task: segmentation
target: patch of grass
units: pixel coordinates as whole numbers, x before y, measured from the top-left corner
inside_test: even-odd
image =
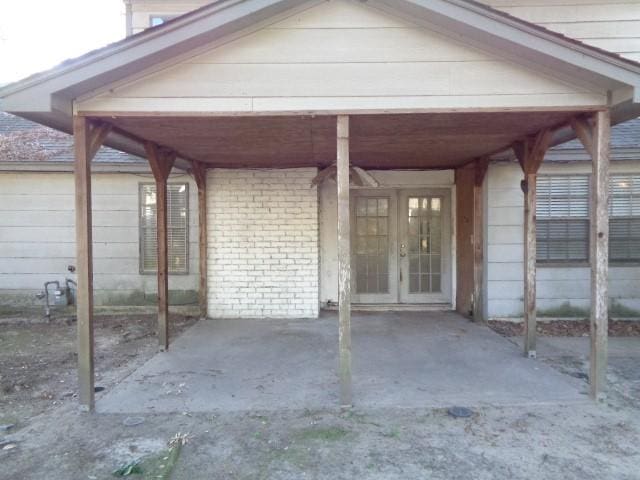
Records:
[[[339,427],[316,427],[312,428],[308,428],[301,431],[296,434],[296,438],[300,441],[318,441],[333,442],[342,440],[350,434],[349,430]]]
[[[558,306],[547,309],[538,309],[537,314],[539,317],[554,318],[589,318],[589,309],[586,309],[571,305],[571,303],[567,301]]]

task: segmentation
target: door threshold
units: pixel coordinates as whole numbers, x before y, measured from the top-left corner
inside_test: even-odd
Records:
[[[423,304],[351,304],[351,311],[368,312],[404,311],[452,311],[453,309],[451,303],[427,303]],[[333,303],[326,306],[325,309],[331,311],[338,311],[338,304]]]

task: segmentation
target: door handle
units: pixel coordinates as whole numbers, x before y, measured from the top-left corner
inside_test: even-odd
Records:
[[[405,252],[401,252],[400,255],[400,257],[405,257],[406,255],[406,253]]]

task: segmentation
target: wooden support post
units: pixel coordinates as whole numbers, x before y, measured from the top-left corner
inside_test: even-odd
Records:
[[[351,348],[351,329],[350,325],[351,309],[351,273],[350,248],[349,163],[349,117],[345,115],[338,115],[337,120],[337,185],[338,207],[338,250],[339,270],[338,274],[339,328],[339,361],[340,395],[341,406],[348,407],[352,405]]]
[[[168,222],[167,199],[167,180],[175,160],[175,153],[163,150],[148,141],[145,145],[150,165],[156,182],[156,212],[157,234],[157,268],[158,290],[158,338],[161,351],[167,350],[169,345],[168,306]]]
[[[91,161],[106,138],[110,130],[109,126],[92,127],[88,119],[84,117],[74,116],[73,123],[75,165],[74,169],[75,179],[76,245],[76,270],[77,282],[76,303],[77,327],[78,381],[79,399],[82,410],[94,411],[95,407],[94,380],[94,337],[93,314],[93,269],[92,236],[91,179]]]
[[[475,163],[473,194],[473,271],[474,278],[473,289],[473,309],[472,313],[474,322],[479,322],[483,321],[483,303],[482,290],[483,282],[484,244],[483,236],[484,230],[483,220],[484,216],[483,207],[483,184],[489,164],[489,158],[479,158]]]
[[[537,328],[536,295],[536,281],[537,273],[536,266],[537,236],[535,219],[536,213],[536,195],[537,173],[525,173],[524,185],[524,316],[525,328],[524,349],[525,355],[531,358],[536,358]]]
[[[207,314],[207,217],[206,184],[206,168],[202,163],[193,161],[193,173],[198,189],[199,234],[199,296],[200,318],[206,318]]]
[[[90,145],[91,139],[88,120],[84,117],[75,116],[74,121],[75,173],[76,249],[76,264],[77,286],[76,300],[77,310],[77,330],[78,338],[77,351],[78,355],[79,397],[81,408],[88,411],[93,411],[95,407],[94,394],[94,339],[93,316],[92,216],[91,211],[91,166]]]
[[[591,343],[590,360],[590,393],[592,398],[599,399],[605,396],[608,349],[608,248],[609,226],[608,216],[609,172],[610,118],[608,111],[596,112],[594,125],[593,140],[591,211],[590,239],[591,261],[591,305],[590,328]]]
[[[600,399],[605,396],[608,353],[608,248],[609,226],[608,212],[609,178],[610,111],[596,112],[591,120],[581,117],[573,119],[571,123],[573,129],[592,159],[592,173],[590,223],[591,300],[590,327],[591,346],[590,355],[590,394],[593,399]]]
[[[521,184],[524,195],[524,256],[523,260],[524,268],[524,355],[530,358],[536,358],[536,342],[537,338],[536,329],[537,320],[536,315],[536,215],[536,187],[537,173],[551,142],[552,136],[552,131],[548,129],[539,132],[536,136],[514,144],[514,150],[524,173],[524,179]]]

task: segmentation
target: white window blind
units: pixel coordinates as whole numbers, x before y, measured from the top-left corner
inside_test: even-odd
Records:
[[[610,180],[609,213],[610,217],[609,222],[609,256],[611,261],[640,261],[640,175],[611,175]]]
[[[584,261],[588,260],[589,248],[589,175],[540,175],[537,179],[536,235],[537,239],[537,261],[544,262],[565,262]]]
[[[168,260],[170,273],[188,273],[188,184],[172,184],[167,185],[168,201]],[[142,273],[152,273],[157,271],[157,242],[156,219],[156,189],[155,184],[140,184],[139,194],[140,198],[140,269]]]

